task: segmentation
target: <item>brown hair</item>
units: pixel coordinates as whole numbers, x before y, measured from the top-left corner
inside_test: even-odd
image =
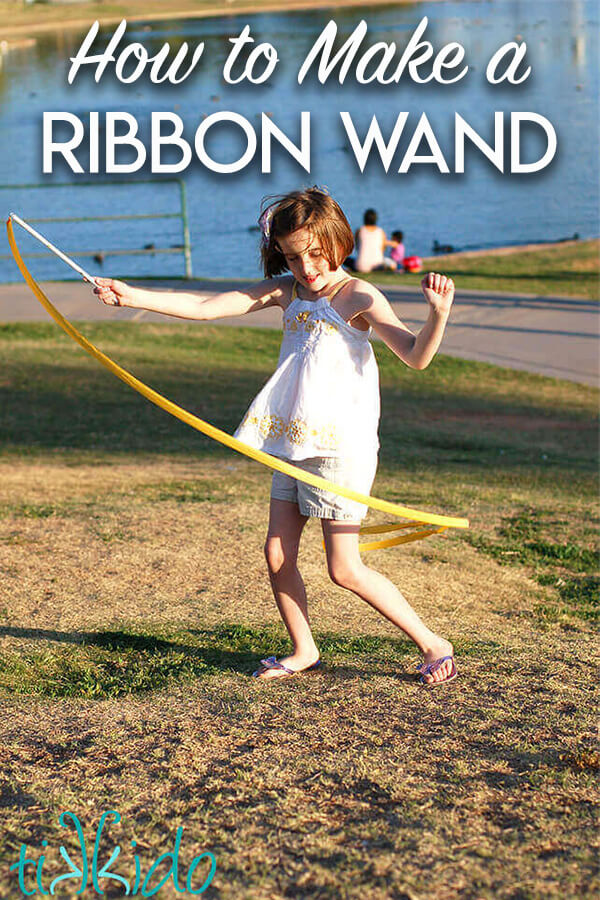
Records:
[[[278,243],[277,238],[286,236],[304,227],[319,239],[324,255],[333,270],[338,268],[352,251],[354,244],[354,238],[349,224],[342,210],[335,200],[324,190],[315,186],[304,190],[292,192],[276,198],[267,198],[267,202],[263,201],[259,222],[262,232],[261,258],[265,277],[270,278],[289,269]]]

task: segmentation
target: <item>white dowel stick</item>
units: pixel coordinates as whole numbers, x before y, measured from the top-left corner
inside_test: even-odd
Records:
[[[96,285],[97,283],[95,278],[89,274],[81,267],[56,247],[16,214],[10,211],[9,217],[27,231],[35,238],[50,250],[91,284]]]

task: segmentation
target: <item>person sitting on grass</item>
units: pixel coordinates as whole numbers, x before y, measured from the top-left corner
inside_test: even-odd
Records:
[[[396,269],[396,263],[391,259],[385,257],[385,249],[393,243],[388,241],[384,230],[377,225],[377,214],[375,210],[369,209],[364,212],[364,224],[355,232],[355,240],[357,251],[355,262],[355,272],[366,273],[383,269]]]

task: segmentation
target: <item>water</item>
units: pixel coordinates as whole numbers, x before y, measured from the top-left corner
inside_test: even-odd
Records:
[[[86,32],[59,32],[39,39],[34,47],[7,53],[0,71],[0,185],[93,181],[90,186],[25,191],[14,188],[0,192],[5,212],[12,208],[24,217],[168,212],[178,209],[178,188],[145,170],[130,177],[152,181],[132,187],[104,185],[109,176],[74,175],[64,164],[51,176],[42,176],[42,114],[44,110],[69,111],[87,121],[88,110],[129,112],[138,119],[145,139],[152,110],[176,112],[184,121],[189,141],[203,116],[223,109],[238,112],[258,128],[261,111],[269,112],[274,122],[297,143],[301,110],[311,111],[312,164],[309,176],[281,150],[274,152],[272,174],[260,172],[260,141],[256,160],[237,175],[212,174],[196,160],[181,174],[187,188],[194,276],[256,278],[259,274],[255,225],[261,198],[308,184],[325,184],[343,207],[354,228],[361,224],[364,208],[374,206],[386,231],[403,229],[408,252],[429,255],[434,240],[462,248],[564,239],[576,233],[584,238],[598,235],[598,12],[595,0],[502,0],[498,2],[433,2],[389,7],[145,23],[130,23],[124,43],[139,41],[155,54],[166,40],[176,49],[184,39],[192,46],[205,41],[203,61],[191,77],[180,86],[153,86],[146,77],[126,86],[107,74],[98,85],[89,71],[67,85],[68,67]],[[314,78],[298,87],[296,73],[315,39],[332,17],[338,24],[340,41],[346,40],[363,17],[370,27],[364,48],[377,41],[395,41],[402,50],[423,15],[430,19],[426,35],[436,50],[451,40],[463,44],[470,73],[455,86],[419,85],[405,78],[397,85],[367,87],[350,78],[341,87],[333,75],[324,87]],[[425,111],[452,172],[453,168],[453,123],[456,110],[489,142],[493,136],[493,111],[535,111],[552,121],[558,136],[558,154],[549,167],[537,175],[501,175],[476,151],[467,151],[465,174],[440,174],[433,166],[417,165],[401,176],[397,170],[421,113]],[[181,225],[177,219],[107,222],[99,219],[82,224],[48,223],[37,226],[65,250],[109,251],[114,248],[172,247],[181,243]],[[229,86],[221,78],[222,65],[231,47],[228,39],[239,34],[248,22],[257,41],[270,41],[279,51],[280,63],[267,85]],[[401,110],[409,113],[406,130],[387,175],[375,153],[361,174],[340,119],[339,110],[350,110],[359,135],[364,134],[374,113],[387,136]],[[519,36],[526,40],[532,74],[522,86],[489,86],[484,79],[486,63],[498,46]],[[113,258],[108,253],[103,263],[86,256],[79,260],[92,274],[175,275],[184,273],[181,254]],[[239,132],[225,126],[213,130],[206,147],[216,160],[231,161],[242,153]],[[30,263],[38,278],[70,278],[71,272],[55,260],[35,260]],[[18,278],[12,260],[0,260],[0,282]],[[524,141],[525,160],[540,152],[534,135]],[[23,249],[40,250],[23,234],[19,239]],[[115,30],[111,26],[100,31],[103,46]]]

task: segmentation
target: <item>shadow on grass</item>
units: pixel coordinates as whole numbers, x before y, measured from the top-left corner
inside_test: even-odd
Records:
[[[4,780],[0,785],[0,809],[7,809],[12,810],[15,808],[24,808],[35,805],[37,802],[35,795],[26,791],[18,784],[9,783],[8,780]]]
[[[124,628],[94,632],[73,632],[6,626],[0,627],[0,636],[24,640],[76,645],[66,650],[48,646],[44,649],[4,652],[0,657],[0,689],[13,693],[32,694],[54,697],[83,697],[101,699],[161,689],[171,683],[223,673],[249,674],[266,655],[282,656],[290,652],[289,642],[281,626],[250,627],[229,623],[211,629],[165,630],[161,635]],[[332,633],[317,633],[316,638],[325,662],[333,662],[336,677],[370,678],[383,675],[413,681],[414,673],[407,674],[399,671],[408,656],[417,656],[411,641],[367,635],[351,636]],[[457,652],[479,656],[497,649],[496,642],[459,643]]]
[[[381,463],[415,467],[430,452],[438,465],[486,467],[508,470],[525,466],[574,466],[589,472],[596,466],[595,452],[596,414],[562,397],[564,386],[557,392],[561,399],[555,405],[545,395],[538,380],[521,395],[510,394],[510,378],[504,370],[460,360],[438,359],[427,376],[391,366],[385,358],[381,360],[382,386]],[[22,363],[8,363],[5,370],[6,387],[0,388],[0,449],[7,454],[34,455],[39,452],[60,451],[73,455],[73,451],[128,454],[193,454],[196,458],[224,456],[224,448],[160,410],[101,370],[94,370],[82,359],[82,366],[56,365],[41,361],[29,368]],[[179,363],[144,372],[144,367],[132,366],[141,377],[184,408],[230,434],[236,429],[249,403],[267,379],[271,369],[249,365],[247,370],[233,367],[225,372],[209,372],[196,361],[185,371]],[[519,373],[520,389],[532,377]]]

